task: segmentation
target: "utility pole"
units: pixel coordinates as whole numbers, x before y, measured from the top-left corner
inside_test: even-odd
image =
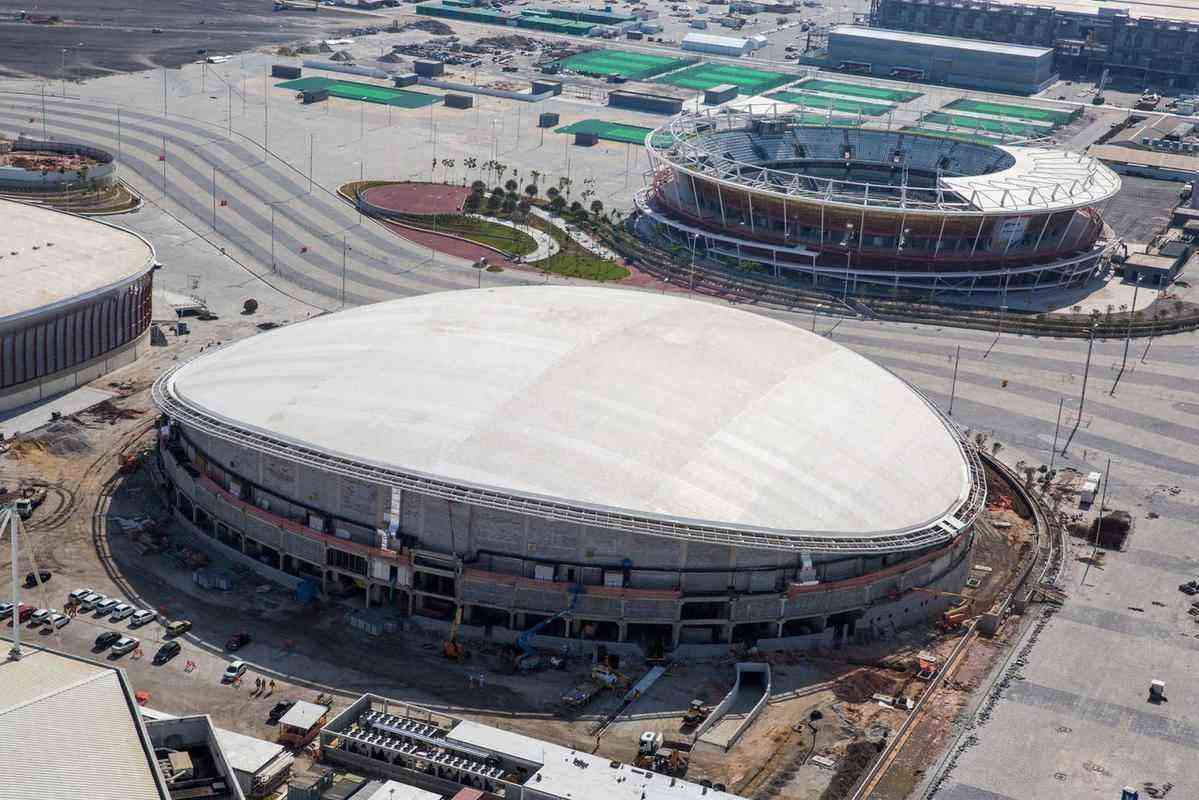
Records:
[[[42,86],[42,115],[43,141],[48,141],[46,112],[45,97],[45,83]]]
[[[347,261],[347,251],[346,234],[343,233],[343,262],[341,294],[341,305],[344,309],[346,300],[346,283]]]
[[[310,132],[309,139],[309,193],[311,194],[313,187],[313,150],[314,134]]]
[[[167,196],[167,157],[166,138],[164,134],[162,141],[162,156],[163,172],[163,194],[164,200]]]
[[[1057,420],[1055,426],[1053,445],[1051,449],[1051,460],[1048,471],[1052,472],[1054,468],[1057,451],[1057,445],[1064,404],[1064,396],[1059,399],[1059,408],[1057,416]]]
[[[1130,343],[1132,322],[1136,312],[1136,300],[1143,274],[1138,272],[1134,287],[1134,295],[1126,329],[1126,334],[1121,366],[1117,376],[1109,392],[1109,396],[1114,396],[1114,393],[1125,370],[1126,366]]]
[[[1095,326],[1092,324],[1089,334],[1088,347],[1086,360],[1084,368],[1084,374],[1080,397],[1080,403],[1075,424],[1060,453],[1065,456],[1069,446],[1080,425],[1085,403],[1086,391],[1094,340]]]
[[[269,96],[268,73],[264,70],[264,133],[263,146],[264,156],[268,154],[269,128]]]
[[[18,536],[21,526],[20,519],[13,504],[0,506],[0,538],[7,527],[10,538],[11,550],[11,593],[13,634],[12,647],[9,652],[9,660],[16,661],[21,658],[20,639],[22,625],[19,620],[19,616],[18,551]]]
[[[116,113],[116,125],[117,133],[118,155],[118,161],[121,161],[123,157],[122,144],[122,133],[120,112],[120,108],[117,106]]]
[[[952,416],[954,403],[956,392],[956,383],[960,358],[960,345],[957,345],[956,349],[951,387],[951,392],[947,415]]]
[[[212,222],[211,226],[214,232],[216,231],[217,208],[216,183],[217,168],[214,164],[212,171],[211,196],[212,202]]]
[[[1107,492],[1110,484],[1110,478],[1111,460],[1108,456],[1105,472],[1102,478],[1103,486],[1103,491],[1101,497],[1101,502],[1096,523],[1096,528],[1091,557],[1088,562],[1080,583],[1084,584],[1091,565],[1095,560],[1099,547],[1100,536],[1105,506]]]

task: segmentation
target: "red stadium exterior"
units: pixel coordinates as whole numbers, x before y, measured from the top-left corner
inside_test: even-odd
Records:
[[[637,195],[638,210],[655,224],[657,231],[697,255],[756,265],[758,270],[825,289],[858,293],[930,293],[976,296],[1034,292],[1084,284],[1104,273],[1110,243],[1099,208],[1120,190],[1120,177],[1093,158],[1048,147],[983,144],[908,132],[803,124],[788,115],[738,112],[684,114],[646,138],[651,164],[649,185]]]

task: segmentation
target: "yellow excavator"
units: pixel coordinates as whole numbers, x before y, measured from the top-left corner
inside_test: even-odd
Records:
[[[462,618],[462,607],[459,606],[455,615],[449,636],[443,643],[443,655],[448,659],[454,661],[463,661],[468,657],[468,653],[465,647],[458,641],[457,637]]]

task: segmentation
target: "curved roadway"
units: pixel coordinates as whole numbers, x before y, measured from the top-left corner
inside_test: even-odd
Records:
[[[347,303],[358,304],[434,291],[477,286],[479,277],[467,260],[437,253],[395,235],[368,219],[362,218],[333,192],[315,183],[310,192],[308,177],[240,134],[229,135],[224,128],[187,118],[122,107],[118,145],[118,114],[111,102],[46,96],[46,133],[50,138],[80,139],[119,153],[123,178],[146,199],[231,255],[264,280],[275,283],[280,276],[302,288],[330,298],[343,298]],[[41,96],[0,90],[0,128],[41,137]],[[525,283],[532,279],[528,274],[488,274],[490,285]],[[216,188],[216,227],[212,225],[214,167]],[[272,270],[272,226],[276,269]]]

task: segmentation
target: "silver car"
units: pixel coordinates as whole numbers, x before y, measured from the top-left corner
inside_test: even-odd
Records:
[[[85,596],[80,602],[81,609],[85,611],[89,611],[94,608],[99,603],[107,599],[104,595],[94,592]]]
[[[157,616],[155,612],[143,609],[135,611],[131,614],[130,621],[130,627],[139,627],[153,621]]]
[[[97,615],[106,615],[111,613],[117,606],[121,604],[119,600],[114,598],[107,598],[96,604],[94,610]]]
[[[110,619],[114,621],[119,621],[131,616],[136,611],[135,607],[125,603],[121,603],[114,607]]]
[[[111,653],[118,656],[126,654],[136,649],[139,645],[139,641],[131,637],[122,637],[111,648]]]

